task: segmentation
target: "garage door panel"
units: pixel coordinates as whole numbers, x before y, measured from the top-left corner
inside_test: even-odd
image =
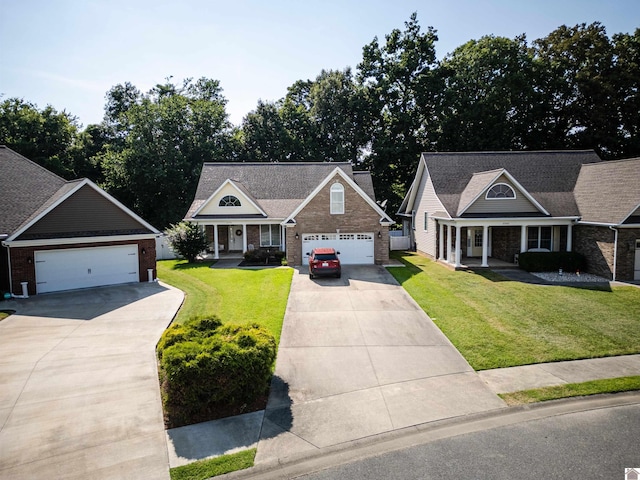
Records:
[[[35,252],[36,270],[36,287],[37,293],[42,293],[65,290],[133,282],[139,282],[137,244],[118,246],[52,250]]]
[[[308,254],[315,248],[333,248],[340,252],[339,256],[342,263],[346,265],[351,264],[375,264],[374,251],[374,233],[320,233],[318,234],[302,234],[302,250],[306,263],[308,263]]]

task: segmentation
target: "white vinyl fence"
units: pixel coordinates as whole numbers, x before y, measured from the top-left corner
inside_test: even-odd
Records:
[[[390,240],[390,250],[408,250],[410,247],[410,236],[404,236],[402,230],[395,230],[389,232]]]

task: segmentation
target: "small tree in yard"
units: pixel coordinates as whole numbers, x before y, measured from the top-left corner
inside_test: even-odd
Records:
[[[190,263],[194,262],[198,254],[207,248],[208,244],[205,233],[197,224],[189,222],[181,222],[171,226],[166,232],[170,244],[174,251],[185,258]]]

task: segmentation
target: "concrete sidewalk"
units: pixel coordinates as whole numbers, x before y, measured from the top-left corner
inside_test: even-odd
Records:
[[[572,383],[580,383],[595,380],[640,375],[640,355],[628,355],[624,356],[546,363],[481,371],[477,373],[483,381],[496,393],[506,393]]]

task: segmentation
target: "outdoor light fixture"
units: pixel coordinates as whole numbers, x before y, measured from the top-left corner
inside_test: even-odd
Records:
[[[377,235],[377,236],[380,240],[381,236],[382,236],[380,230]]]
[[[142,255],[146,255],[146,249],[144,248],[143,247],[141,251]]]
[[[34,263],[33,262],[33,261],[32,257],[28,257],[27,259],[27,263],[30,264]]]
[[[295,234],[295,238],[296,240],[299,239],[299,235],[297,231]]]

